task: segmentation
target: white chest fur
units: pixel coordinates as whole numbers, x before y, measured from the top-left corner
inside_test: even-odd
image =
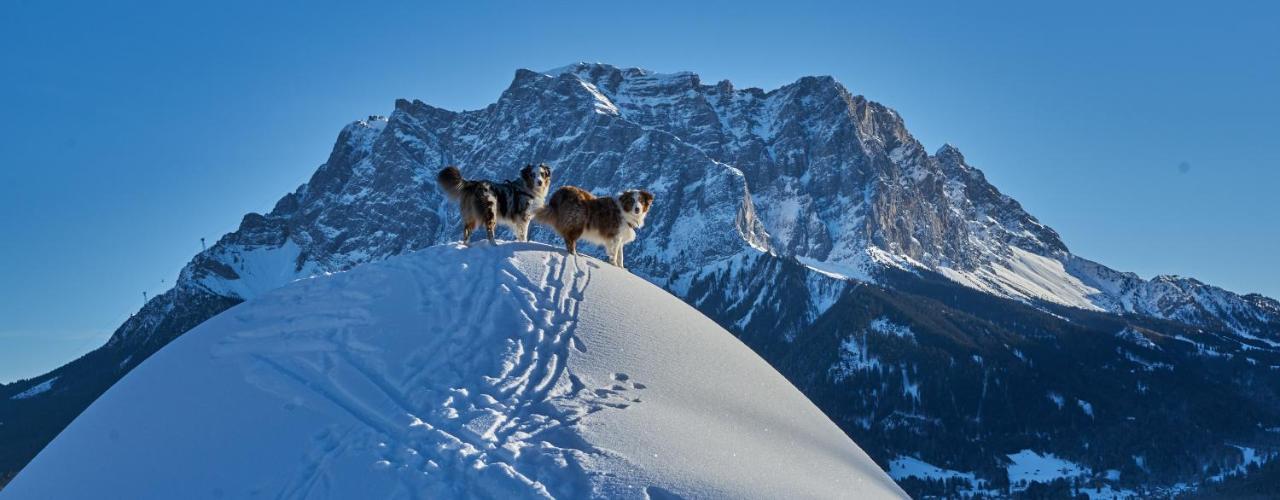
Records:
[[[589,228],[582,234],[581,238],[587,241],[601,245],[606,247],[616,243],[626,244],[636,239],[636,232],[623,221],[614,238],[606,238],[597,228]]]
[[[545,192],[540,196],[536,196],[531,197],[527,211],[527,212],[531,214],[542,208],[545,204],[545,200],[546,196]]]
[[[608,238],[604,236],[599,228],[589,228],[583,233],[582,238],[587,241],[604,246],[607,248],[618,244],[625,244],[635,240],[637,235],[635,231],[628,222],[630,219],[629,214],[623,210],[621,204],[614,199],[614,204],[620,216],[619,225],[613,238]]]
[[[634,229],[632,229],[624,220],[619,231],[618,238],[622,244],[628,243],[635,240],[637,235]]]

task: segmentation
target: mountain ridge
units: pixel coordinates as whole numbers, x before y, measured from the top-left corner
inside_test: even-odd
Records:
[[[1196,301],[1195,311],[1178,310],[1162,303],[1201,298],[1183,289],[1198,287],[1202,282],[1187,278],[1157,277],[1147,281],[1132,273],[1119,272],[1070,253],[1058,234],[1024,211],[1019,203],[988,183],[980,170],[967,164],[962,153],[954,145],[944,144],[930,157],[909,133],[897,112],[850,93],[832,77],[804,77],[795,82],[763,93],[748,89],[740,93],[767,98],[808,86],[819,86],[828,95],[844,101],[855,115],[863,113],[852,135],[874,148],[879,143],[891,159],[909,168],[933,161],[942,173],[943,186],[924,186],[921,191],[944,192],[945,198],[967,213],[961,220],[972,226],[969,231],[954,231],[952,240],[964,239],[964,234],[983,234],[1004,244],[1003,248],[973,248],[945,251],[946,246],[933,245],[941,259],[910,244],[914,237],[893,237],[894,225],[883,221],[863,235],[862,247],[878,246],[899,263],[926,263],[926,268],[952,270],[946,275],[967,286],[1015,298],[1042,299],[1068,305],[1119,312],[1132,312],[1200,324],[1215,312],[1225,313],[1228,326],[1257,335],[1263,327],[1247,318],[1240,318],[1228,311],[1210,311],[1209,301],[1229,300],[1235,308],[1248,307],[1264,312],[1276,310],[1277,302],[1257,294],[1243,296],[1213,286],[1209,293],[1215,296]],[[745,155],[753,154],[759,143],[771,140],[773,129],[767,126],[763,135],[752,134],[759,120],[733,116],[732,112],[717,110],[714,97],[723,105],[736,99],[725,95],[733,90],[731,85],[704,86],[694,73],[654,74],[638,68],[621,69],[606,65],[581,63],[557,69],[558,79],[570,75],[592,82],[606,94],[615,93],[623,96],[615,111],[639,123],[667,124],[678,135],[729,164],[740,164]],[[997,276],[976,275],[968,268],[992,256],[1006,257],[1012,246],[1060,261],[1059,279],[1086,281],[1093,289],[1061,293],[1021,290]],[[694,113],[680,117],[663,116],[662,103],[643,102],[650,89],[689,84],[690,90],[676,99],[705,100],[706,106],[696,104],[670,105],[676,109],[710,110],[718,114],[714,120]],[[1182,296],[1171,300],[1163,297],[1145,304],[1133,304],[1132,298],[1109,296],[1137,289],[1133,295],[1158,294],[1165,283],[1173,284]],[[960,221],[937,218],[922,226],[960,225]],[[1009,217],[993,226],[982,221],[994,212]],[[761,183],[745,168],[752,191],[759,196]],[[717,136],[716,123],[731,129],[731,141]],[[863,265],[858,257],[843,255],[843,267]],[[640,75],[632,80],[653,79],[652,85],[630,84],[625,75]],[[807,257],[803,249],[791,244],[783,246],[788,252]],[[828,259],[831,251],[819,245],[817,258]],[[1280,319],[1274,312],[1261,321],[1275,325]],[[905,173],[913,177],[930,174],[907,168]],[[776,145],[769,145],[770,156],[778,157]],[[806,163],[803,176],[809,174],[813,163]],[[886,205],[903,205],[897,197]],[[710,126],[710,132],[688,124]],[[877,133],[863,133],[868,127]]]

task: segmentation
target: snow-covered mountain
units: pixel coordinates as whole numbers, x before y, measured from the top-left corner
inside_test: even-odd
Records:
[[[225,311],[186,334],[116,384],[43,451],[1,495],[6,499],[254,497],[301,498],[906,498],[894,482],[802,394],[731,334],[666,292],[618,268],[589,257],[573,257],[541,243],[512,243],[495,246],[438,246],[334,275],[296,282]]]
[[[1081,308],[1148,315],[1196,324],[1224,324],[1247,334],[1273,336],[1280,317],[1280,303],[1257,295],[1241,296],[1185,278],[1164,276],[1148,281],[1129,273],[1121,273],[1071,254],[1056,232],[1025,212],[1018,202],[1000,192],[950,144],[931,155],[909,134],[901,117],[891,109],[850,92],[831,77],[804,78],[776,90],[736,89],[727,81],[705,86],[694,73],[661,74],[597,64],[577,64],[548,72],[542,86],[564,81],[583,86],[597,101],[597,111],[654,130],[670,133],[716,161],[742,171],[752,196],[755,222],[745,240],[798,259],[817,269],[866,279],[884,264],[935,270],[966,286],[1011,298],[1048,301]]]
[[[1132,393],[1072,394],[1090,389],[1069,373],[1110,374],[1132,391],[1169,398],[1170,426],[1190,425],[1232,432],[1232,439],[1144,444],[1130,456],[1166,456],[1133,465],[1119,482],[1197,483],[1228,460],[1236,445],[1263,446],[1267,437],[1249,430],[1280,428],[1280,391],[1268,378],[1280,345],[1280,303],[1258,295],[1240,295],[1184,277],[1140,278],[1073,255],[1058,236],[998,190],[951,145],[930,153],[910,135],[897,112],[848,91],[830,77],[806,77],[772,91],[704,83],[693,73],[662,74],[601,64],[577,64],[545,72],[521,70],[494,104],[473,111],[447,111],[418,101],[398,100],[392,112],[344,127],[328,160],[298,189],[280,199],[268,214],[247,214],[238,229],[192,259],[169,292],[154,298],[115,332],[107,346],[47,375],[0,389],[0,467],[17,470],[112,382],[173,339],[238,302],[250,300],[298,278],[338,271],[458,239],[457,214],[433,185],[436,170],[453,163],[471,177],[510,178],[525,163],[547,163],[555,169],[553,185],[573,184],[602,193],[643,186],[658,196],[648,224],[627,251],[630,269],[698,308],[762,354],[886,467],[901,455],[996,482],[1007,479],[1007,457],[1025,449],[1073,459],[1099,473],[1121,467],[1073,439],[1069,448],[1034,411],[1015,411],[1021,400],[988,389],[1017,387],[1046,411],[1057,410],[1045,387],[1054,378],[1059,396],[1089,401],[1096,412],[1085,431],[1123,433]],[[1210,397],[1210,390],[1190,381],[1218,380],[1220,392],[1251,409],[1238,421],[1226,422],[1197,411],[1193,398]],[[945,454],[929,444],[945,438],[994,439],[1023,439]],[[873,309],[914,332],[910,338],[877,334]],[[1079,360],[1061,374],[1042,371],[1063,358]],[[50,388],[31,398],[9,398],[47,382]],[[533,239],[556,242],[545,230]],[[1004,411],[998,424],[988,414]]]
[[[199,257],[183,273],[183,281],[222,296],[249,297],[300,276],[337,270],[458,237],[447,206],[434,188],[432,175],[439,165],[456,164],[477,177],[508,178],[525,162],[547,162],[555,167],[557,180],[607,192],[640,185],[658,194],[657,222],[631,254],[646,277],[668,287],[684,275],[699,273],[737,253],[765,249],[831,274],[870,281],[885,266],[934,270],[964,285],[1001,296],[1120,313],[1135,313],[1201,325],[1225,325],[1245,335],[1273,338],[1280,319],[1280,303],[1258,295],[1241,296],[1191,279],[1163,276],[1148,281],[1071,254],[1059,236],[994,187],[950,144],[929,155],[893,110],[851,93],[830,77],[807,77],[775,90],[735,89],[728,81],[706,86],[693,73],[659,74],[598,64],[578,64],[543,73],[522,70],[496,103],[478,111],[451,112],[419,102],[399,101],[389,118],[373,117],[344,128],[332,155],[309,182],[281,200],[268,216],[248,216],[239,231]]]

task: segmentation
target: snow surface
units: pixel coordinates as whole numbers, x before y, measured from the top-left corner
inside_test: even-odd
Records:
[[[878,369],[880,365],[880,360],[870,353],[867,342],[869,336],[864,330],[860,336],[856,333],[850,335],[841,342],[839,358],[829,369],[828,374],[832,381],[838,383],[844,381],[858,372]]]
[[[292,240],[287,240],[283,245],[271,247],[252,247],[240,245],[230,245],[222,252],[231,256],[232,261],[230,265],[238,276],[232,279],[213,274],[203,277],[199,282],[209,291],[219,295],[244,299],[250,299],[295,280],[309,277],[320,272],[312,262],[300,269],[296,265],[303,250]]]
[[[12,396],[10,400],[17,400],[28,399],[51,390],[58,377],[55,376]]]
[[[907,326],[892,322],[889,318],[881,316],[871,322],[869,326],[869,330],[887,335],[910,339],[914,340],[915,336],[913,331]]]
[[[1086,401],[1077,399],[1076,402],[1079,407],[1085,414],[1091,418],[1095,417],[1094,416],[1094,412],[1091,403]]]
[[[1072,478],[1090,475],[1090,470],[1072,462],[1060,459],[1050,454],[1042,455],[1030,450],[1023,450],[1015,454],[1008,455],[1012,463],[1006,468],[1014,492],[1023,491],[1033,482],[1047,483],[1059,478]],[[1001,498],[1009,496],[1009,492],[999,489],[991,489],[987,483],[977,478],[974,473],[941,468],[914,457],[900,456],[890,461],[889,473],[896,481],[913,477],[927,480],[962,481],[969,486],[958,490],[961,497]],[[1138,494],[1131,490],[1115,488],[1106,484],[1092,488],[1079,488],[1075,490],[1093,500],[1139,498]],[[1118,481],[1122,474],[1117,470],[1106,470],[1104,476],[1111,481]],[[1246,464],[1252,458],[1245,453]]]
[[[1005,260],[973,271],[962,271],[945,267],[938,268],[939,272],[952,280],[970,287],[996,295],[1028,299],[1038,299],[1090,310],[1105,310],[1094,301],[1103,295],[1101,291],[1086,284],[1067,270],[1062,262],[1056,259],[1039,255],[1016,247],[1010,247],[1011,256]]]
[[[1050,453],[1041,454],[1031,450],[1022,450],[1016,453],[1007,455],[1012,463],[1006,469],[1010,484],[1017,487],[1024,481],[1028,483],[1035,482],[1048,483],[1059,478],[1072,478],[1091,474],[1089,469],[1070,461],[1059,458]]]
[[[938,467],[913,457],[905,456],[899,456],[890,462],[890,469],[889,474],[895,479],[904,479],[910,477],[914,477],[922,479],[933,479],[940,480],[961,479],[966,481],[972,485],[978,483],[975,474],[956,471]]]
[[[1143,334],[1132,327],[1127,326],[1117,333],[1116,336],[1121,339],[1142,347],[1153,350],[1160,350],[1159,346],[1149,339]]]
[[[881,362],[868,348],[873,334],[902,338],[914,342],[915,338],[914,334],[908,326],[896,324],[886,317],[881,316],[875,319],[862,331],[851,334],[843,340],[840,347],[839,358],[828,370],[829,377],[838,384],[860,371],[876,370],[882,367]],[[911,383],[904,368],[902,375],[904,391],[909,395],[919,399],[918,384]]]
[[[1047,397],[1061,410],[1064,406],[1064,397],[1060,394],[1051,391],[1047,393]]]
[[[1240,451],[1241,455],[1241,462],[1234,466],[1226,469],[1210,478],[1209,481],[1222,481],[1229,477],[1243,475],[1248,473],[1249,467],[1264,465],[1275,457],[1275,453],[1261,452],[1254,448],[1236,445],[1231,445]]]
[[[329,276],[298,281],[236,306],[185,334],[134,370],[85,411],[0,493],[2,499],[115,497],[122,498],[267,497],[372,498],[457,497],[530,498],[602,496],[627,498],[680,497],[765,498],[906,497],[896,484],[790,383],[731,335],[692,308],[638,277],[588,257],[569,257],[551,247],[531,242],[472,247],[439,246]]]

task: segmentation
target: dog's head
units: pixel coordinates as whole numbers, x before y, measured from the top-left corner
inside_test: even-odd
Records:
[[[628,190],[619,195],[619,200],[623,213],[624,219],[633,227],[638,229],[644,226],[644,221],[651,207],[654,200],[654,195],[648,191],[642,190]]]
[[[547,165],[543,164],[538,166],[526,165],[521,171],[521,177],[526,186],[531,192],[540,197],[544,197],[549,190],[551,175],[551,169]]]

